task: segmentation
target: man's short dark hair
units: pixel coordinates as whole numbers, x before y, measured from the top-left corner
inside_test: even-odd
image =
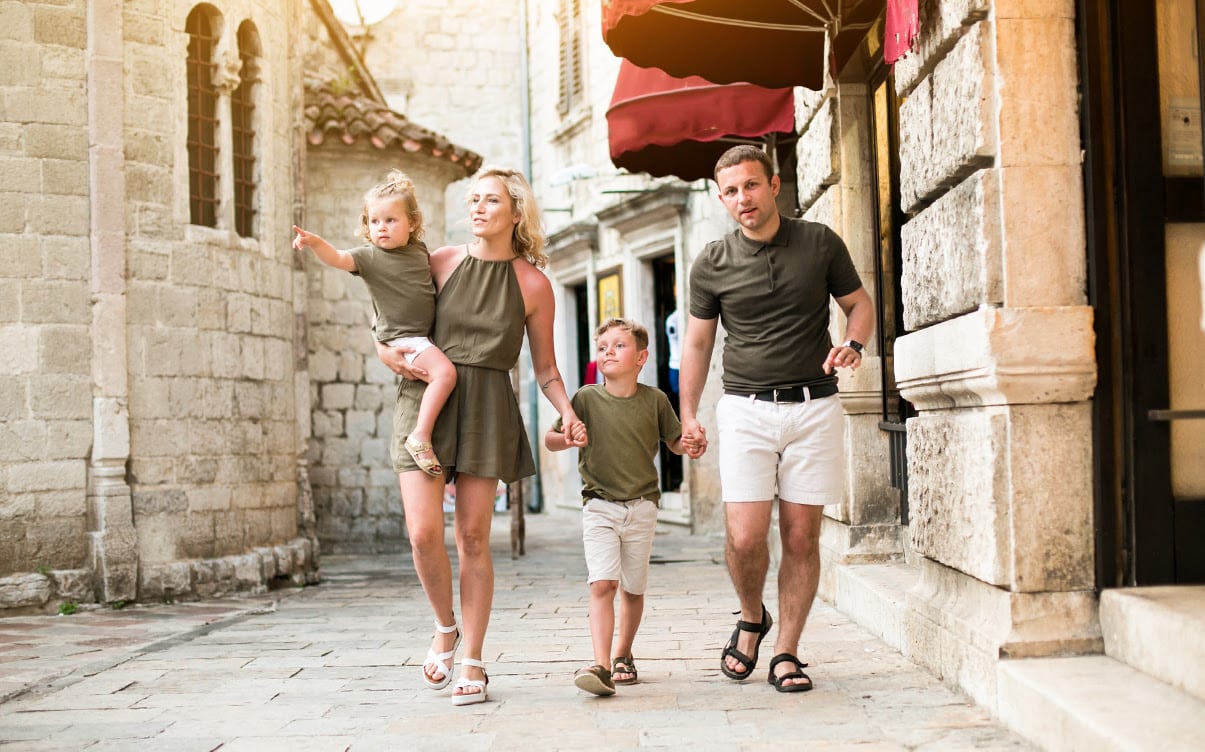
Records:
[[[714,174],[717,184],[719,172],[724,169],[749,161],[756,161],[762,165],[768,179],[772,177],[774,173],[773,165],[769,157],[762,148],[751,144],[742,144],[730,148],[721,155],[715,166]]]

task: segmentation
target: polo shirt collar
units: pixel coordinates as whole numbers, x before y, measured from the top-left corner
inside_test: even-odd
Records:
[[[751,240],[745,235],[740,227],[736,228],[735,232],[738,247],[754,256],[764,248],[774,246],[787,246],[789,242],[791,229],[786,217],[779,214],[780,225],[775,235],[768,242],[762,242]]]

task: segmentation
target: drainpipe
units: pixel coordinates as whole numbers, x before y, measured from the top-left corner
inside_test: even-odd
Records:
[[[521,87],[520,106],[521,128],[521,166],[524,173],[530,181],[535,182],[532,170],[529,59],[527,0],[521,0],[519,9],[521,57],[520,62],[520,77]],[[536,471],[531,484],[531,497],[528,501],[528,509],[534,513],[542,512],[543,504],[539,444],[539,392],[535,376],[529,382],[528,395],[528,410],[529,420],[528,431]]]

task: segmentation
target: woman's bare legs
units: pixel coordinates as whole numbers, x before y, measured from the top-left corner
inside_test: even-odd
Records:
[[[446,548],[442,505],[444,484],[442,478],[429,476],[419,469],[399,474],[399,480],[406,523],[416,572],[437,620],[442,625],[455,624],[450,559]],[[438,654],[451,650],[456,638],[456,634],[435,632],[432,650]],[[425,664],[423,670],[429,680],[436,683],[445,675],[437,670],[432,674],[433,665]]]
[[[465,656],[480,660],[485,635],[492,607],[494,588],[494,572],[490,548],[490,532],[498,480],[460,473],[456,478],[455,535],[459,559],[459,575],[460,597]],[[485,679],[482,668],[462,664],[461,677],[468,679]],[[454,694],[474,694],[481,691],[479,687],[470,686],[455,690]]]

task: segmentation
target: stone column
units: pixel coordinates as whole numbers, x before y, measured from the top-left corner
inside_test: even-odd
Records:
[[[88,468],[88,520],[90,560],[96,597],[103,602],[135,599],[137,592],[137,554],[130,488],[125,475],[130,452],[127,356],[125,230],[123,26],[121,0],[94,0],[87,8],[87,50],[91,275],[93,414],[93,446]]]

